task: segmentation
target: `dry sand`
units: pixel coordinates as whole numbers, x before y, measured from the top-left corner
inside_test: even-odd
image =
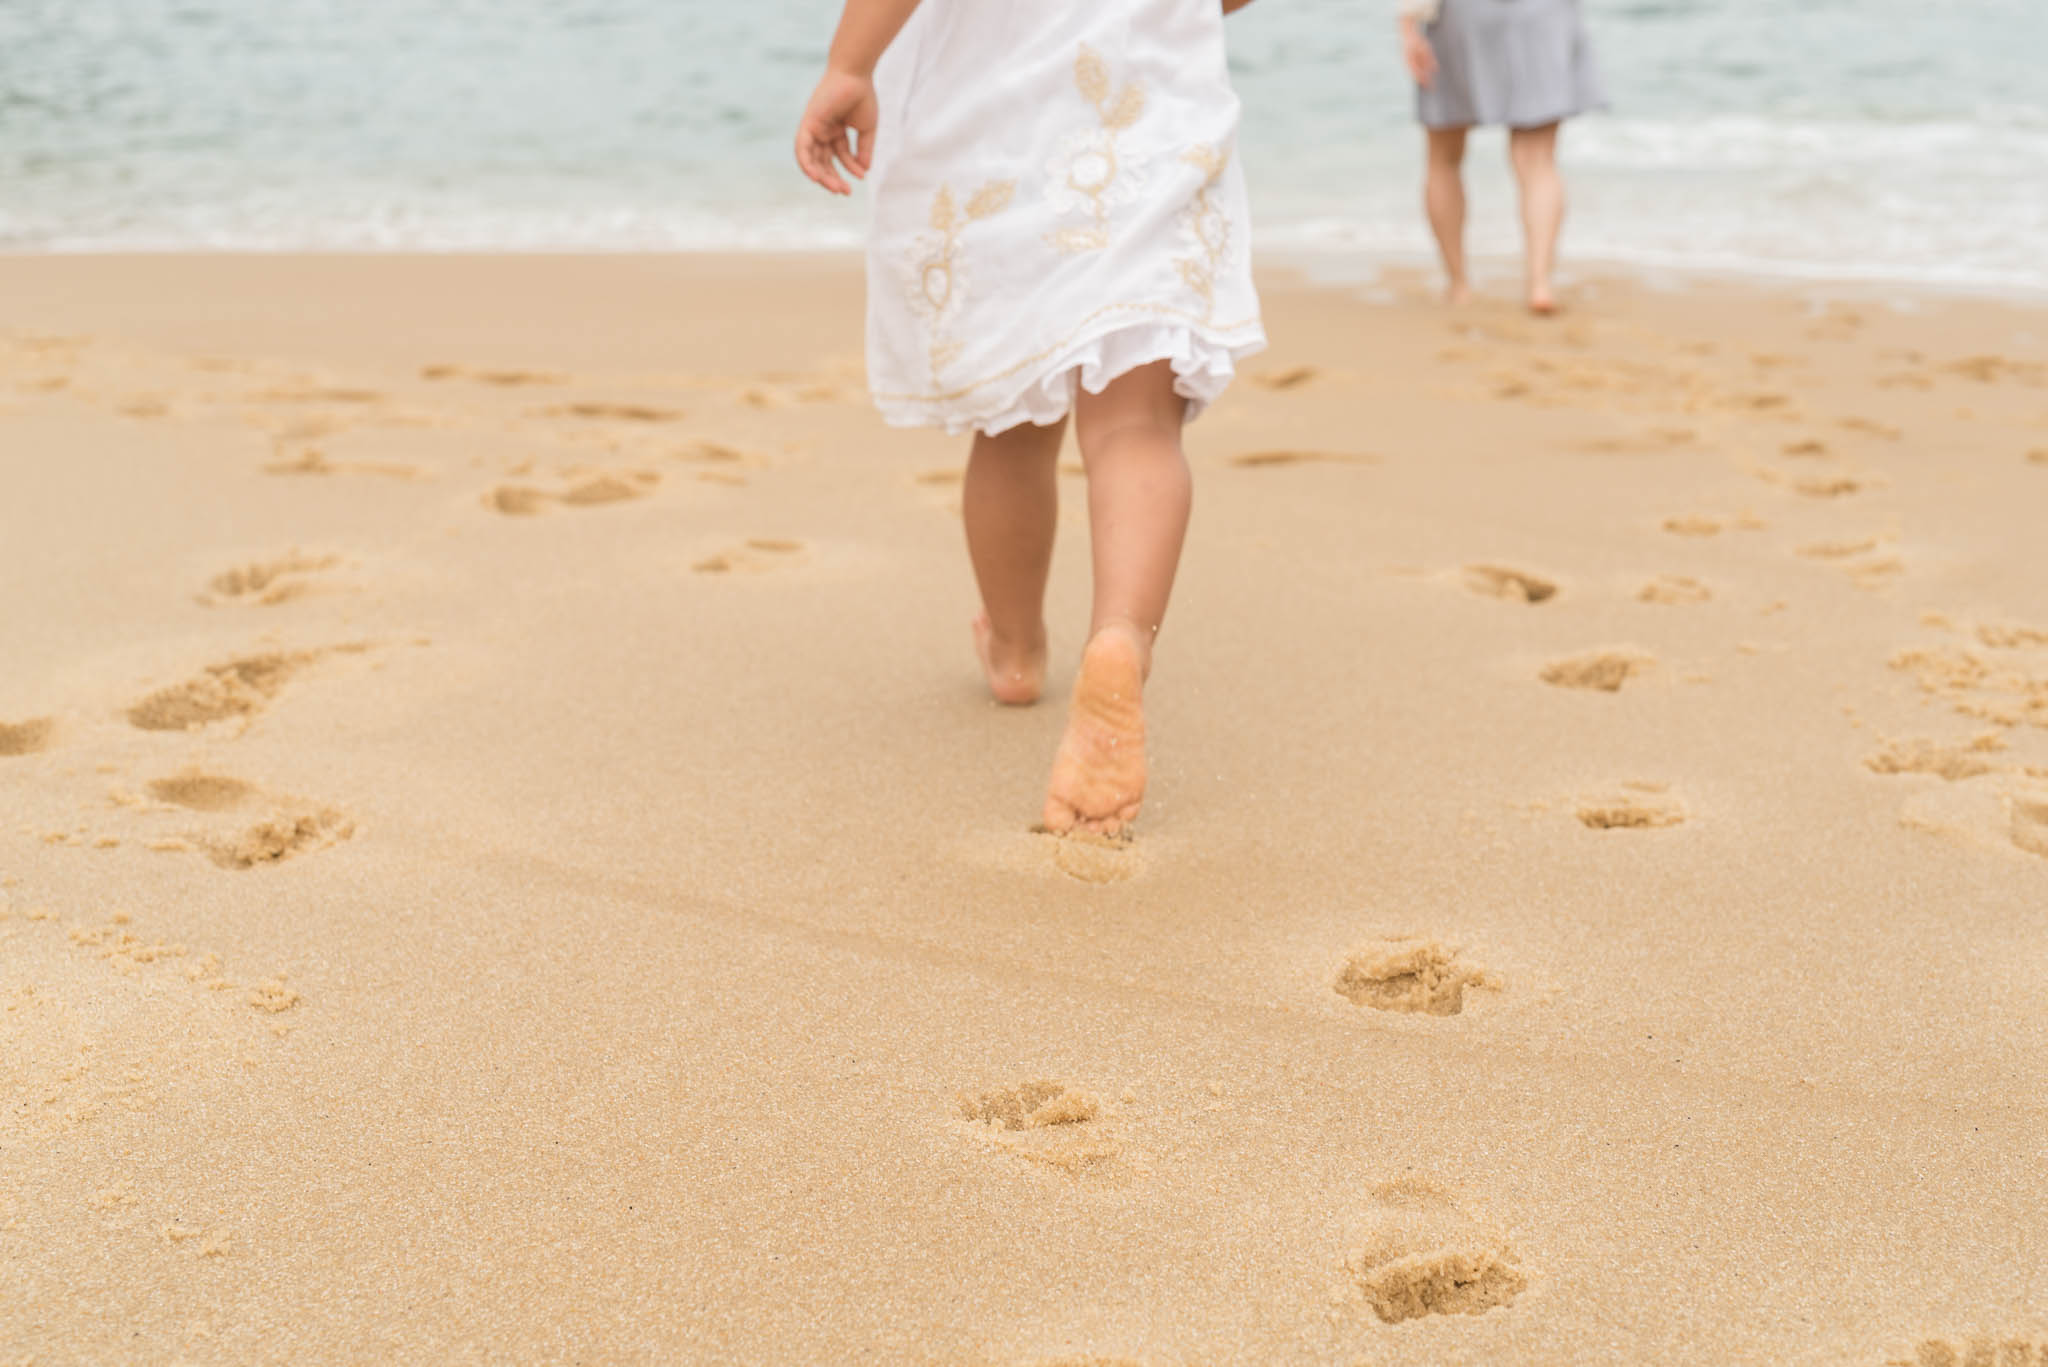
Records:
[[[0,260],[0,1363],[256,1362],[1999,1363],[2048,1361],[2048,311],[1704,284],[1674,293],[1600,280],[1548,325],[1488,303],[1453,316],[1401,281],[1375,298],[1269,278],[1272,352],[1190,436],[1198,520],[1153,686],[1154,788],[1134,846],[1067,845],[1029,833],[1061,713],[996,709],[977,690],[952,440],[885,432],[861,399],[857,274],[842,260],[191,258]],[[1080,642],[1086,531],[1070,517],[1052,591],[1058,692]]]

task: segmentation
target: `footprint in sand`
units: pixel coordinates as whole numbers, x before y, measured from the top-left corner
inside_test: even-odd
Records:
[[[324,403],[369,404],[383,402],[388,396],[379,391],[358,387],[309,383],[273,387],[249,396],[253,401],[276,403]]]
[[[690,464],[711,467],[737,468],[766,466],[771,462],[765,457],[725,443],[706,440],[698,440],[670,453],[672,458]]]
[[[1869,487],[1867,482],[1845,473],[1821,475],[1792,476],[1780,471],[1765,469],[1758,471],[1759,477],[1770,483],[1785,487],[1804,497],[1823,499],[1838,498],[1858,493]]]
[[[346,474],[362,474],[409,480],[421,479],[427,476],[417,467],[394,462],[354,461],[334,462],[317,449],[309,449],[298,456],[269,462],[262,467],[265,473],[283,476],[322,476]]]
[[[1499,977],[1463,960],[1456,948],[1425,937],[1397,936],[1375,940],[1360,946],[1348,957],[1333,985],[1335,992],[1357,1005],[1385,1011],[1443,1016],[1463,1013],[1467,989],[1501,990]]]
[[[2015,658],[1989,658],[1974,649],[1905,649],[1888,661],[1893,670],[1912,674],[1919,689],[1927,697],[1947,704],[1956,713],[2003,726],[2031,725],[2048,728],[2048,660],[2031,667],[2025,654]]]
[[[518,369],[485,369],[450,363],[424,366],[420,373],[422,378],[435,381],[462,380],[502,387],[520,387],[563,384],[567,382],[568,376],[556,372]]]
[[[13,723],[0,722],[0,758],[24,756],[42,751],[49,746],[55,731],[54,719],[46,717]]]
[[[1875,551],[1883,542],[1875,535],[1855,538],[1806,543],[1795,548],[1795,554],[1804,558],[1828,560],[1842,560],[1849,559]]]
[[[1897,1358],[1888,1360],[1884,1367],[2048,1367],[2048,1337],[2038,1340],[2026,1336],[1995,1339],[1985,1335],[1961,1340],[1929,1339],[1918,1343],[1911,1359]]]
[[[1943,372],[1987,384],[1998,383],[2006,379],[2013,379],[2039,387],[2048,385],[2048,365],[2029,361],[2022,361],[1996,355],[1981,355],[1966,358],[1940,366]]]
[[[1420,1178],[1405,1178],[1371,1188],[1372,1208],[1363,1242],[1346,1262],[1346,1271],[1380,1321],[1391,1324],[1431,1315],[1476,1314],[1511,1306],[1528,1287],[1529,1276],[1503,1234],[1485,1226],[1440,1185]]]
[[[1656,605],[1696,605],[1711,601],[1713,594],[1709,586],[1692,577],[1673,575],[1662,575],[1644,584],[1636,594],[1638,601]]]
[[[1665,531],[1675,535],[1703,538],[1720,535],[1729,525],[1727,519],[1715,515],[1691,514],[1667,517],[1661,525]]]
[[[1464,568],[1462,582],[1473,593],[1506,601],[1533,605],[1547,602],[1558,595],[1558,587],[1553,581],[1525,571],[1495,565],[1472,565]]]
[[[1903,432],[1899,427],[1870,418],[1852,415],[1838,420],[1837,425],[1844,430],[1853,432],[1886,440],[1898,440]]]
[[[1053,863],[1062,873],[1078,881],[1100,886],[1129,880],[1142,870],[1143,860],[1134,841],[1081,831],[1048,837],[1053,843]]]
[[[1694,444],[1698,439],[1697,431],[1687,428],[1656,428],[1634,437],[1610,437],[1589,439],[1576,444],[1574,449],[1596,454],[1640,454],[1649,452],[1674,450]]]
[[[130,724],[140,729],[156,731],[189,730],[232,718],[254,716],[272,701],[292,677],[326,654],[360,653],[370,648],[362,642],[311,650],[267,652],[233,659],[210,666],[186,681],[157,690],[130,706],[125,714]]]
[[[1722,406],[1730,409],[1755,413],[1783,413],[1791,407],[1792,401],[1790,395],[1774,392],[1730,393],[1721,399]]]
[[[202,846],[215,864],[228,869],[246,869],[282,862],[302,854],[325,849],[349,839],[355,834],[354,821],[331,807],[293,811],[279,811],[237,831],[206,839]]]
[[[1978,624],[1974,633],[1979,642],[1989,648],[2000,650],[2019,650],[2048,646],[2048,630],[2008,623]]]
[[[799,405],[854,402],[856,391],[863,387],[855,366],[851,372],[843,372],[838,378],[782,374],[762,376],[739,387],[736,397],[739,404],[759,410],[773,410]]]
[[[524,485],[499,485],[487,491],[482,500],[486,509],[508,516],[533,516],[555,506],[586,508],[608,506],[644,498],[661,479],[657,471],[629,471],[625,475],[597,474],[574,479],[558,490],[551,491]]]
[[[280,557],[233,567],[214,576],[197,601],[206,606],[237,603],[270,606],[289,601],[314,591],[316,587],[314,576],[339,564],[341,557],[334,555],[314,555],[294,550]]]
[[[550,406],[538,411],[539,416],[642,423],[667,423],[681,420],[687,415],[681,410],[636,403],[593,401],[581,401]]]
[[[1309,464],[1376,464],[1379,458],[1370,454],[1288,449],[1284,450],[1268,450],[1239,454],[1228,459],[1232,466],[1244,468],[1262,468]]]
[[[221,867],[241,870],[276,863],[347,841],[356,832],[353,820],[334,808],[267,793],[240,779],[193,770],[147,783],[146,792],[159,802],[199,813],[232,818],[185,834],[184,839]],[[157,842],[159,848],[173,848],[166,842]]]
[[[2010,833],[2013,844],[2024,852],[2048,858],[2048,797],[2023,797],[2014,797],[2012,805]]]
[[[145,788],[153,799],[193,810],[212,813],[234,810],[247,804],[257,796],[256,788],[242,780],[195,771],[188,771],[178,775],[150,781]]]
[[[579,480],[571,484],[554,497],[567,507],[597,507],[625,502],[644,497],[660,480],[659,474],[652,471],[631,471],[622,476],[602,474]]]
[[[964,470],[956,467],[946,467],[923,471],[913,475],[913,481],[921,486],[940,488],[956,487],[964,482]]]
[[[1849,564],[1844,567],[1852,584],[1857,588],[1867,591],[1880,591],[1906,572],[1905,562],[1897,556],[1884,556],[1861,562]]]
[[[116,402],[113,406],[113,411],[120,416],[141,420],[152,420],[172,416],[175,407],[167,396],[156,394],[139,394]]]
[[[1628,680],[1653,668],[1656,662],[1654,657],[1644,652],[1622,648],[1613,648],[1594,651],[1552,662],[1541,669],[1538,676],[1543,682],[1557,687],[1608,692],[1618,692]]]
[[[262,710],[281,690],[286,682],[311,659],[303,653],[273,652],[236,659],[208,667],[189,680],[155,691],[127,709],[129,723],[143,730],[187,730],[235,717],[250,716]]]
[[[742,487],[750,483],[744,470],[769,466],[772,462],[764,456],[718,442],[700,440],[669,454],[675,459],[696,467],[696,478],[703,482]]]
[[[1580,800],[1576,809],[1576,817],[1582,825],[1595,830],[1633,830],[1667,828],[1686,822],[1688,813],[1684,803],[1669,791],[1668,785],[1639,781],[1621,783],[1618,791],[1591,795]]]
[[[1321,373],[1317,367],[1308,364],[1280,369],[1263,371],[1248,377],[1254,386],[1272,391],[1286,391],[1301,388],[1310,384],[1319,378]]]
[[[691,567],[694,572],[708,574],[723,574],[737,572],[766,572],[803,563],[807,549],[805,542],[784,538],[757,537],[749,539],[740,545],[718,552],[694,562]]]
[[[1953,782],[2002,771],[2006,767],[1991,757],[2005,747],[2001,733],[1994,731],[1981,735],[1969,743],[1946,745],[1924,738],[1895,739],[1889,741],[1878,751],[1864,758],[1865,767],[1879,775],[1928,774]]]
[[[2048,466],[2048,447],[2033,448],[2027,453],[2026,462],[2040,466]]]
[[[1098,1098],[1063,1081],[1036,1079],[975,1093],[961,1092],[955,1099],[957,1113],[976,1140],[1030,1162],[1075,1175],[1086,1174],[1115,1162],[1123,1150],[1122,1141],[1105,1118]]]

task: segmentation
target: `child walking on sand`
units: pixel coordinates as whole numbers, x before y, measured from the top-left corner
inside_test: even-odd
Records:
[[[1008,705],[1035,703],[1045,682],[1047,639],[1043,610],[1057,515],[1057,457],[1071,416],[1087,477],[1094,585],[1092,620],[1043,808],[1046,829],[1121,834],[1137,816],[1146,783],[1143,689],[1180,557],[1192,496],[1180,429],[1226,389],[1237,362],[1265,345],[1251,276],[1245,194],[1233,151],[1239,107],[1227,75],[1222,16],[1250,0],[847,0],[825,73],[802,117],[795,152],[805,175],[836,194],[850,193],[844,176],[872,181],[875,211],[868,255],[868,371],[875,401],[887,422],[974,433],[962,498],[968,548],[983,603],[973,638],[992,695]]]

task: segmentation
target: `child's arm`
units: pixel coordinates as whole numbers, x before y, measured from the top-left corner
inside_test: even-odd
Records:
[[[1435,20],[1440,8],[1440,0],[1399,0],[1399,26],[1404,60],[1415,83],[1424,88],[1432,86],[1438,64],[1433,49],[1423,27]]]
[[[811,180],[835,194],[850,194],[850,188],[838,172],[840,166],[856,179],[864,178],[873,160],[878,110],[872,79],[874,67],[916,8],[920,0],[847,0],[828,58],[828,68],[810,100],[800,122],[795,149],[799,166]]]

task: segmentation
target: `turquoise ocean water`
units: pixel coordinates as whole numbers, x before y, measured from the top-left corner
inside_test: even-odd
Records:
[[[0,249],[645,249],[839,247],[859,242],[862,210],[811,191],[789,165],[788,136],[837,14],[826,0],[0,0]],[[1578,256],[1650,265],[2048,289],[2048,4],[2041,0],[1585,0],[1615,109],[1566,133],[1575,200],[1568,249]],[[1231,23],[1260,245],[1334,251],[1369,260],[1421,259],[1428,245],[1417,212],[1418,139],[1392,37],[1391,0],[1261,0]],[[1475,248],[1494,254],[1515,247],[1497,134],[1475,145]]]

